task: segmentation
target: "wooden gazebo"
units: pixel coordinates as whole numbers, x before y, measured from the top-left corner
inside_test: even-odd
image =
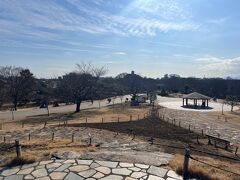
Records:
[[[198,105],[198,100],[201,101],[201,107],[206,108],[204,107],[209,107],[208,103],[211,98],[202,94],[195,92],[191,93],[187,95],[184,95],[183,98],[183,107],[187,107],[192,106],[192,105],[189,104],[188,100],[193,100],[193,105],[195,107],[199,106]]]

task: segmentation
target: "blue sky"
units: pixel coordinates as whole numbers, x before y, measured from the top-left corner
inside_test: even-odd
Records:
[[[144,76],[157,77],[173,73],[183,76],[208,77],[225,77],[230,76],[240,78],[240,0],[234,0],[111,0],[14,0],[0,0],[0,66],[11,65],[30,68],[37,77],[56,77],[76,69],[74,64],[82,62],[91,62],[98,66],[106,66],[109,70],[108,75],[116,75],[122,72],[128,72],[132,70]]]

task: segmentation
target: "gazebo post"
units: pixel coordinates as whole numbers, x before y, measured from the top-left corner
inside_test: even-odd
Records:
[[[208,106],[208,98],[207,100],[207,108]]]
[[[183,107],[184,105],[184,97],[183,99]]]

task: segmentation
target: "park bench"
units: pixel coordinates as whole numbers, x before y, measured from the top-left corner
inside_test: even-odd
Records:
[[[230,146],[230,142],[224,139],[219,138],[214,136],[208,135],[205,136],[208,138],[208,144],[213,145],[214,144],[215,147],[220,147],[216,145],[218,144],[223,145],[224,145],[224,149],[227,150],[228,150]],[[211,142],[213,141],[214,143]],[[219,146],[221,147],[223,146]]]

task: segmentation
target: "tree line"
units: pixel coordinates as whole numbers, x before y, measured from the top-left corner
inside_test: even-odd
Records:
[[[76,112],[80,111],[81,102],[88,100],[94,101],[109,97],[122,96],[126,94],[132,94],[132,100],[135,100],[138,93],[146,93],[151,94],[155,93],[166,96],[170,93],[176,93],[187,94],[195,91],[214,98],[218,98],[227,99],[233,103],[239,102],[240,96],[240,80],[233,79],[211,78],[197,78],[193,77],[185,78],[175,74],[165,75],[161,78],[151,78],[143,77],[133,72],[129,73],[122,73],[114,77],[104,77],[107,72],[107,68],[103,67],[97,67],[88,63],[76,64],[76,70],[55,79],[37,79],[30,70],[20,67],[16,67],[10,66],[0,67],[0,106],[7,105],[11,106],[15,111],[19,106],[23,106],[28,104],[35,105],[39,105],[43,104],[47,105],[54,102],[75,103],[76,105]]]

